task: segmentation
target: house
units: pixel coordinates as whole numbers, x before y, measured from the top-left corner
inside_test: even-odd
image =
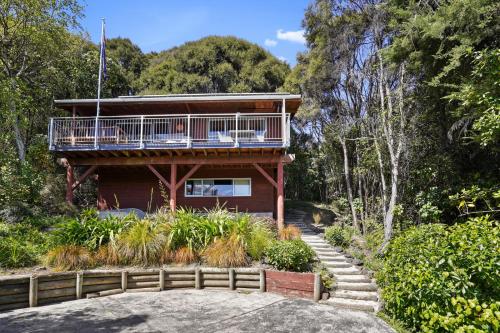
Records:
[[[301,96],[284,93],[246,93],[242,94],[188,94],[153,96],[127,96],[100,100],[100,116],[96,117],[97,99],[55,100],[55,106],[70,113],[68,117],[51,118],[49,125],[49,148],[59,157],[64,158],[67,174],[67,202],[73,202],[73,192],[89,175],[96,174],[98,181],[98,209],[128,208],[153,209],[164,204],[165,192],[172,210],[182,206],[198,209],[210,208],[218,204],[237,211],[273,215],[281,226],[284,221],[284,196],[283,165],[293,161],[293,156],[286,153],[290,143],[290,120],[296,112],[301,102]],[[73,169],[78,166],[85,170],[79,179],[75,179]]]

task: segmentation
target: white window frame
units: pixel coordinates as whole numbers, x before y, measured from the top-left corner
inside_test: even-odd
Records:
[[[247,177],[248,178],[228,178],[222,177],[220,178],[189,178],[184,184],[184,196],[187,198],[198,197],[196,198],[203,197],[225,197],[229,198],[238,197],[251,197],[252,195],[252,179]],[[231,196],[209,195],[204,195],[202,190],[202,195],[188,194],[187,191],[187,182],[189,181],[193,181],[195,180],[201,180],[202,182],[202,189],[203,187],[203,181],[226,180],[231,180],[233,184],[232,183],[233,189],[233,195]],[[248,195],[234,195],[235,192],[234,187],[235,186],[234,181],[236,180],[248,180],[249,182],[250,191]]]

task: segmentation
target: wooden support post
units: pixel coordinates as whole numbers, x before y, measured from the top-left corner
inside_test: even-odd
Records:
[[[127,289],[128,277],[128,272],[126,271],[122,271],[121,274],[121,288],[124,293]]]
[[[314,298],[314,301],[318,302],[321,298],[322,286],[321,281],[321,277],[319,273],[316,273],[314,276],[314,290],[313,294]]]
[[[235,272],[234,268],[230,268],[229,271],[229,288],[230,290],[234,290],[236,289]]]
[[[177,170],[177,165],[175,164],[171,164],[171,169],[170,188],[170,208],[172,212],[175,212],[176,208],[176,196]]]
[[[67,161],[66,168],[66,200],[68,204],[73,204],[73,191],[74,175],[74,171],[72,165],[68,162]]]
[[[86,178],[97,169],[97,166],[92,166],[86,170],[83,174],[72,186],[72,190],[74,190],[85,181]]]
[[[83,282],[83,273],[81,272],[77,272],[76,277],[76,297],[77,299],[81,299],[82,298]]]
[[[178,190],[189,178],[190,177],[202,166],[199,164],[197,165],[196,165],[192,168],[189,171],[176,185],[176,190]]]
[[[283,229],[284,225],[284,181],[283,162],[279,161],[281,162],[278,162],[277,179],[278,188],[277,189],[277,222],[278,228],[279,230]]]
[[[197,289],[201,289],[201,271],[199,267],[196,267],[195,270],[195,288]]]
[[[165,271],[162,269],[160,269],[159,274],[159,286],[161,291],[163,291],[165,288]]]
[[[29,306],[31,307],[35,307],[37,306],[38,296],[38,277],[36,276],[31,276],[30,278],[29,291]]]
[[[265,292],[266,290],[266,286],[265,271],[264,269],[260,269],[260,281],[259,279],[260,285],[260,292]]]
[[[151,172],[155,174],[164,185],[169,189],[171,189],[171,186],[169,182],[157,171],[153,165],[147,165]]]

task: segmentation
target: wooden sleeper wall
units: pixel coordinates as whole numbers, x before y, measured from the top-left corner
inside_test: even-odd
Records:
[[[120,270],[109,271],[99,270],[75,272],[55,273],[16,277],[6,277],[0,278],[0,311],[50,304],[64,301],[102,296],[125,292],[157,291],[181,288],[194,288],[198,289],[209,288],[236,290],[255,290],[266,291],[266,273],[263,269],[245,268],[174,267],[170,268],[134,271]],[[321,285],[316,289],[316,282],[314,286],[316,301]],[[277,273],[269,273],[267,280],[271,277]],[[319,275],[315,274],[314,280],[319,280]]]

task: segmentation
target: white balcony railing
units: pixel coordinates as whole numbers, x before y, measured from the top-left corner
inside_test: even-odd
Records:
[[[212,114],[210,115],[171,115],[98,117],[77,117],[51,118],[49,125],[49,149],[54,150],[107,150],[130,149],[206,148],[229,147],[288,147],[290,139],[290,114]]]

